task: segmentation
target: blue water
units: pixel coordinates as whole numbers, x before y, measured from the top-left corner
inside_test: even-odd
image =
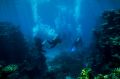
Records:
[[[108,10],[120,8],[120,1],[118,0],[115,1],[111,0],[69,0],[11,0],[13,1],[7,0],[1,0],[0,3],[0,21],[8,21],[21,26],[21,29],[26,36],[31,40],[35,35],[39,36],[44,40],[51,39],[58,35],[62,38],[63,42],[60,46],[60,47],[54,49],[58,51],[62,49],[63,50],[70,50],[72,44],[76,37],[82,37],[84,44],[84,46],[88,46],[90,43],[92,39],[92,31],[94,28],[98,19],[103,11]]]
[[[13,1],[7,0],[1,0],[0,3],[0,21],[6,21],[11,22],[17,25],[20,25],[23,32],[29,39],[30,40],[36,35],[41,37],[44,40],[51,39],[58,35],[62,38],[63,42],[60,46],[55,48],[55,50],[59,51],[60,50],[70,50],[73,42],[76,38],[77,37],[82,37],[84,44],[84,46],[88,46],[90,43],[92,39],[92,31],[94,28],[98,19],[103,11],[108,10],[120,8],[120,1],[118,0],[115,1],[111,0],[69,0],[11,0]]]

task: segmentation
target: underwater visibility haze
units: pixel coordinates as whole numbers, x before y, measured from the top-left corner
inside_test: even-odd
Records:
[[[0,0],[0,79],[120,79],[120,0]]]

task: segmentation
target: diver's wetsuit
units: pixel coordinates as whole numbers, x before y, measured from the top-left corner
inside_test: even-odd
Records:
[[[60,38],[56,38],[51,41],[49,41],[47,42],[51,45],[50,48],[54,48],[55,46],[62,42]]]

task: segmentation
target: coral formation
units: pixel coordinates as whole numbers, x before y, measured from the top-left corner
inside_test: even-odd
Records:
[[[50,62],[49,66],[50,64],[50,71],[51,69],[53,73],[54,72],[56,77],[58,78],[56,79],[63,79],[67,76],[71,76],[73,79],[77,77],[79,75],[80,71],[83,67],[83,65],[82,67],[83,63],[82,59],[83,61],[82,54],[78,54],[77,52],[75,53],[64,52],[62,53],[54,58],[55,59],[51,62]]]
[[[9,64],[11,65],[5,66],[4,69],[3,67],[1,71],[4,72],[8,72],[8,73],[16,71],[18,69],[18,65],[13,64]]]
[[[82,69],[80,77],[77,78],[80,79],[120,79],[120,68],[116,68],[112,70],[109,74],[97,74],[99,75],[92,77],[94,76],[89,74],[92,74],[92,69],[90,68],[85,68],[83,69]]]
[[[85,68],[83,69],[82,70],[80,76],[80,77],[77,78],[79,79],[91,79],[92,76],[91,75],[92,69],[90,68]]]
[[[120,75],[119,68],[116,68],[114,69],[108,74],[107,75],[99,74],[94,78],[97,79],[120,79]]]
[[[103,14],[102,18],[102,22],[100,26],[98,27],[97,28],[94,33],[95,33],[96,37],[95,36],[96,40],[96,44],[95,47],[96,45],[98,52],[99,50],[99,55],[97,52],[97,56],[98,54],[100,58],[98,58],[102,60],[98,62],[100,63],[94,67],[92,68],[96,70],[99,69],[98,71],[102,73],[109,73],[110,70],[117,67],[120,67],[120,51],[119,53],[120,49],[120,10],[112,10],[110,11],[105,11]]]
[[[12,24],[7,22],[0,22],[0,58],[1,62],[2,60],[7,63],[9,64],[14,63],[20,63],[24,61],[26,57],[28,50],[27,44],[25,39],[23,35],[18,26]]]
[[[18,70],[18,65],[14,64],[10,64],[6,66],[2,66],[0,70],[0,79],[9,79],[9,77],[10,75]]]
[[[35,38],[34,40],[29,40],[32,41],[30,42],[28,43],[24,37],[24,34],[23,36],[22,32],[19,27],[11,23],[5,22],[0,22],[0,79],[22,79],[26,78],[31,79],[44,79],[45,74],[47,69],[46,60],[46,58],[44,54],[43,53],[42,43],[40,39],[39,38]],[[28,44],[32,44],[30,43],[33,42],[34,41],[34,43],[30,46],[28,46]],[[18,68],[19,65],[19,70]]]

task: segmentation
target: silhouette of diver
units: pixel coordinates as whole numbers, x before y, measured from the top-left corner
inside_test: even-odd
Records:
[[[76,47],[80,47],[83,46],[83,42],[81,37],[78,37],[75,41],[73,45]]]
[[[43,48],[42,40],[38,37],[36,37],[38,36],[34,37],[35,47],[36,47],[38,51],[42,52],[46,52]]]
[[[72,51],[74,51],[78,50],[83,46],[83,42],[81,37],[77,37],[77,39],[75,40],[73,44]]]
[[[50,41],[46,41],[50,44],[50,48],[54,48],[56,46],[63,41],[57,36],[55,38]]]

